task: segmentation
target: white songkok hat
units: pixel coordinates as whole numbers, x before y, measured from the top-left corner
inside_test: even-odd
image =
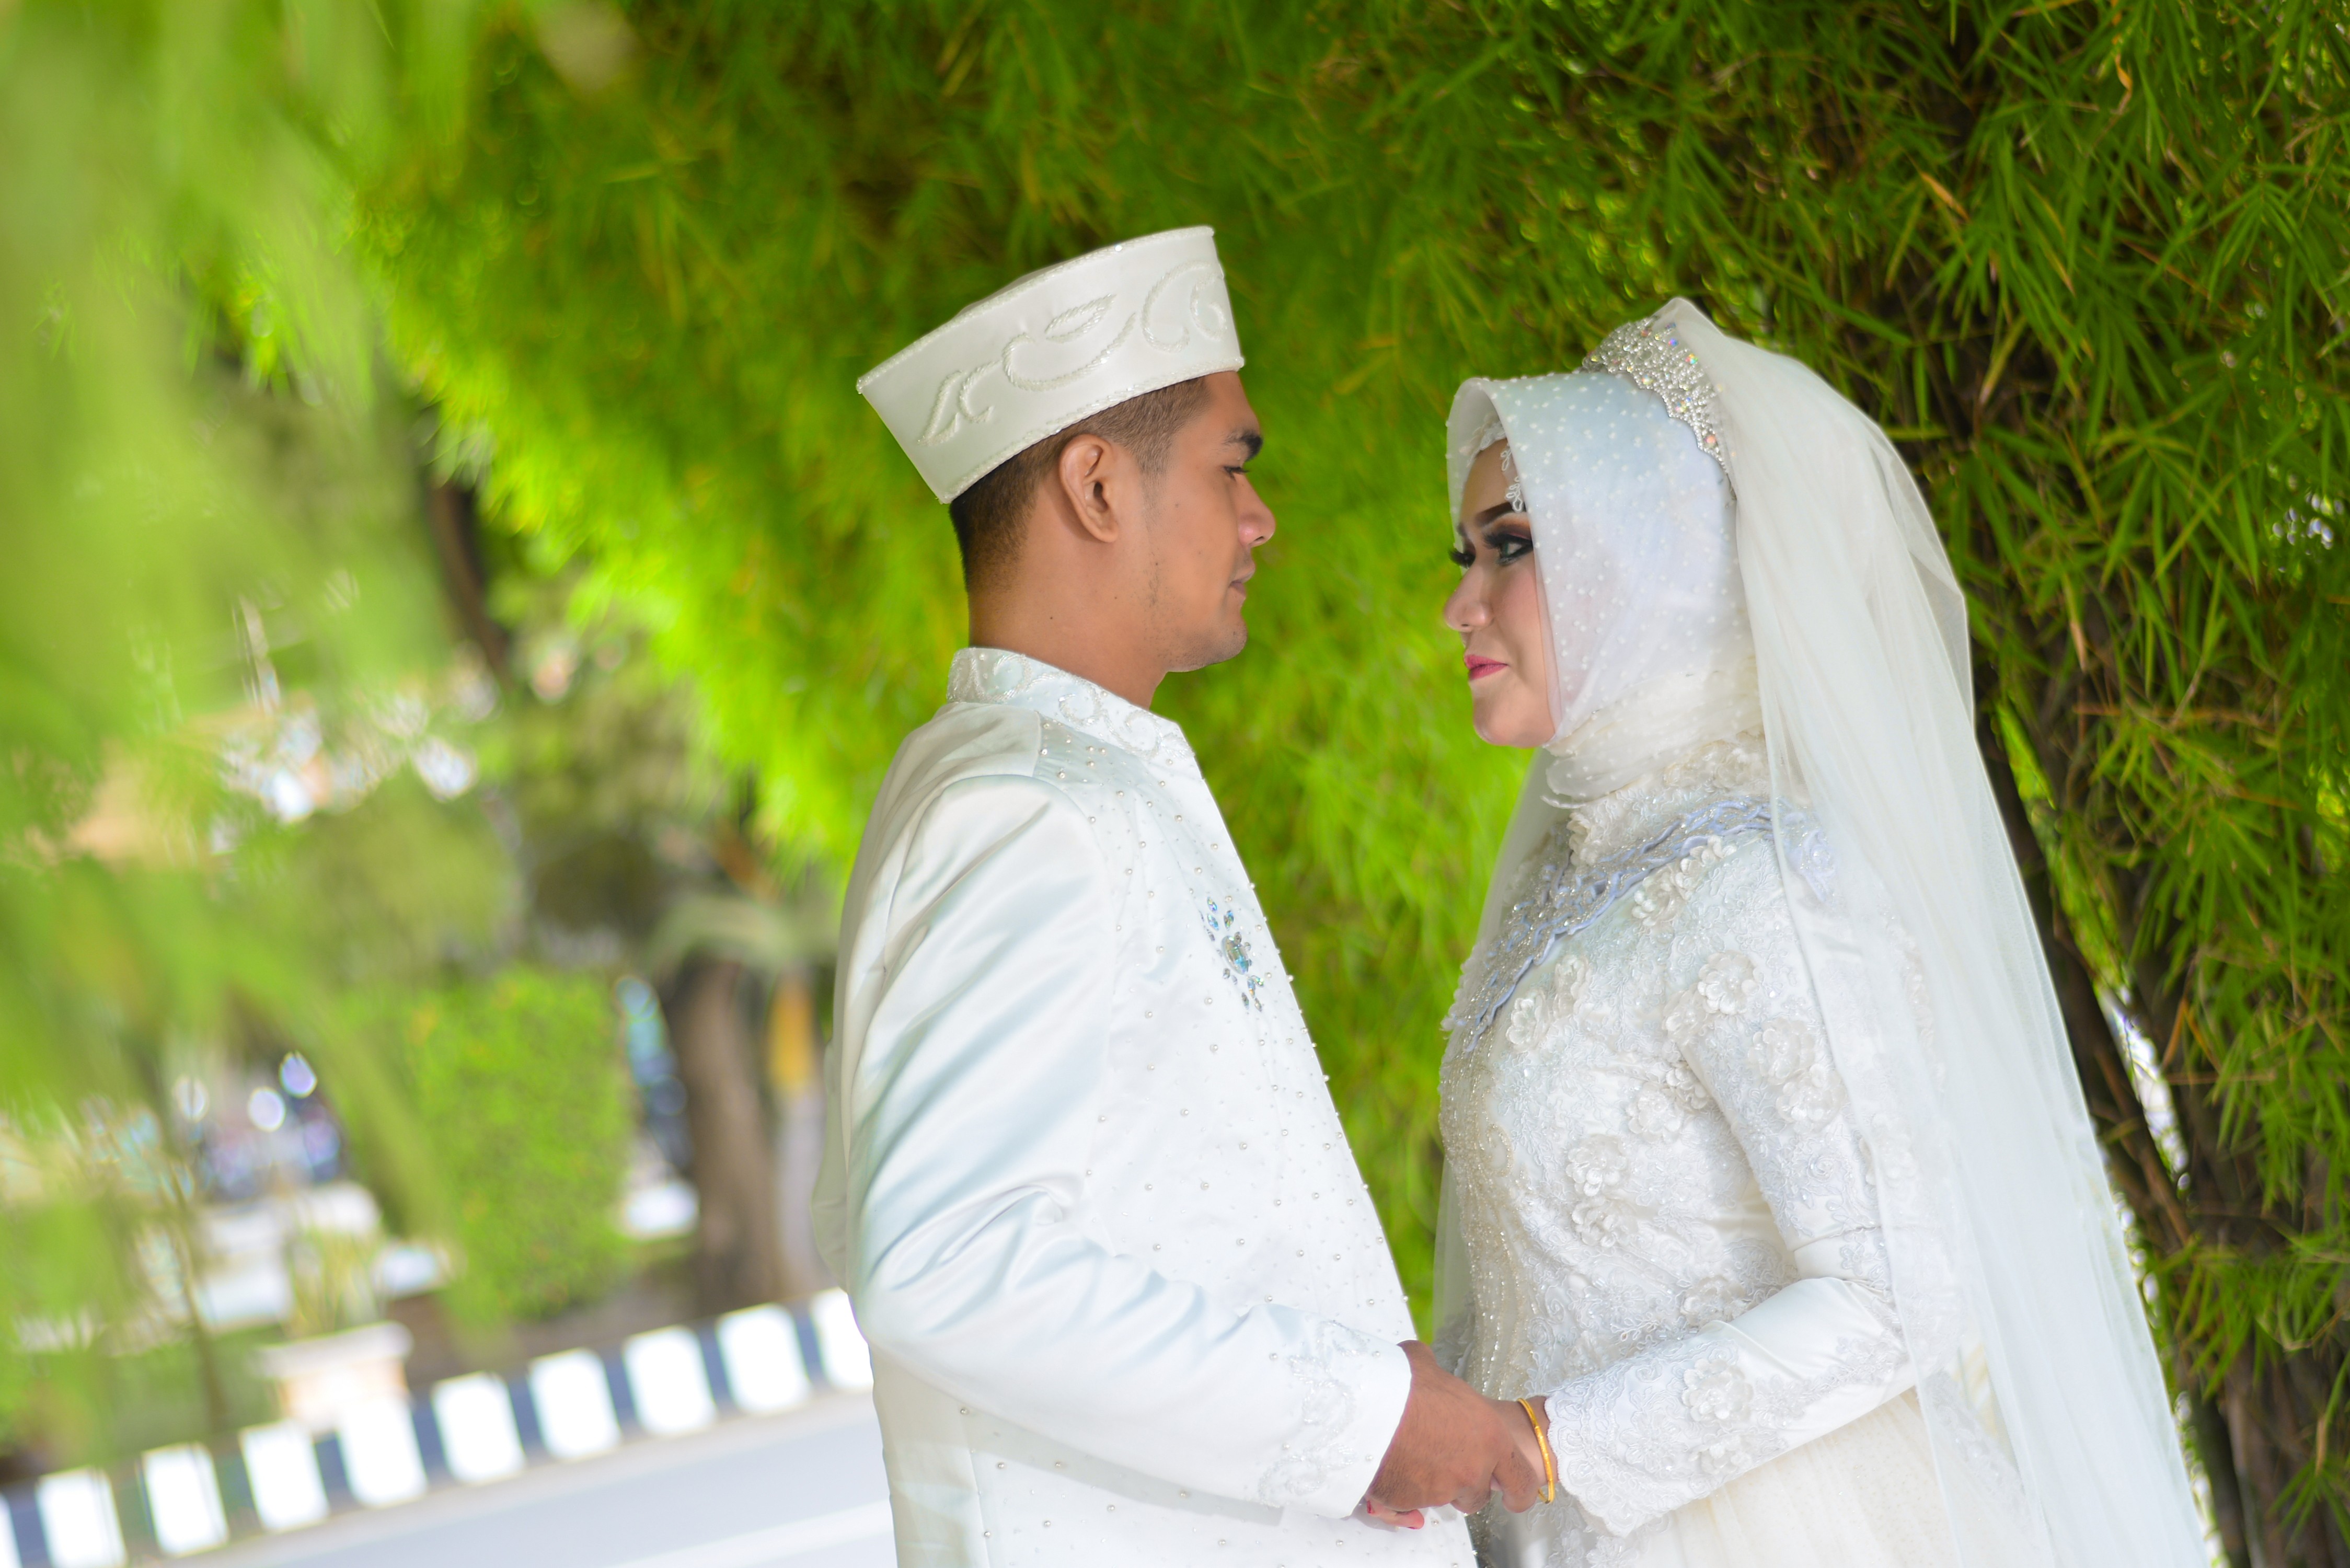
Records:
[[[1244,363],[1211,227],[1171,230],[1107,247],[1027,275],[975,304],[868,373],[857,382],[942,504],[952,499],[1008,458],[1094,414],[1145,393],[1215,372],[1239,369]]]

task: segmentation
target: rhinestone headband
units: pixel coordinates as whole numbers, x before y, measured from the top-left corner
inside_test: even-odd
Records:
[[[1725,453],[1714,419],[1715,389],[1695,353],[1678,341],[1673,324],[1651,318],[1629,323],[1612,331],[1578,368],[1584,371],[1603,370],[1620,375],[1661,399],[1671,417],[1691,430],[1702,449],[1728,473]]]

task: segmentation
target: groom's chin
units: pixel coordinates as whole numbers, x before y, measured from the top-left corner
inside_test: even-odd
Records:
[[[1245,649],[1249,640],[1249,630],[1243,616],[1237,614],[1218,628],[1212,635],[1201,637],[1183,660],[1170,666],[1174,671],[1191,671],[1228,661],[1239,656]]]

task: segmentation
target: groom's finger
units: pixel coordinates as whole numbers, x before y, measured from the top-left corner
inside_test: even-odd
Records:
[[[1451,1505],[1465,1515],[1472,1515],[1482,1511],[1489,1501],[1494,1487],[1491,1477],[1458,1492],[1451,1501]]]

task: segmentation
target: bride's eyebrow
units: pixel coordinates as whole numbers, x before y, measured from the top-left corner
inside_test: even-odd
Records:
[[[1520,513],[1520,509],[1505,500],[1476,514],[1470,521],[1470,526],[1482,530],[1500,519]]]

